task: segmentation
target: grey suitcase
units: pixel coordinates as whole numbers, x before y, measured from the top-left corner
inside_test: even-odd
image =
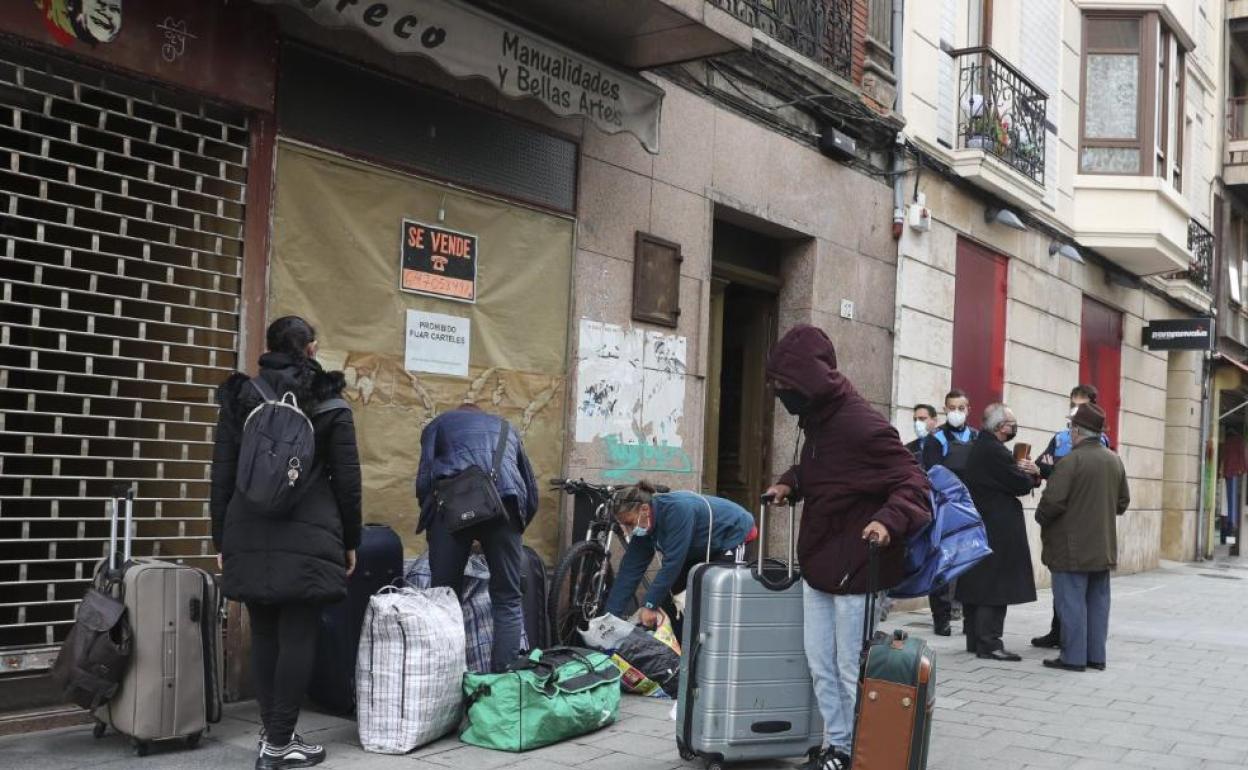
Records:
[[[822,723],[804,650],[803,619],[803,583],[796,568],[794,542],[795,510],[790,504],[788,562],[762,559],[765,551],[767,500],[763,503],[759,521],[759,562],[748,564],[709,563],[696,566],[690,573],[682,642],[685,653],[677,706],[677,744],[682,759],[704,758],[709,768],[720,768],[724,763],[798,757],[819,749],[822,742]]]
[[[130,738],[139,756],[146,756],[153,742],[182,738],[193,749],[210,723],[221,719],[219,622],[223,605],[213,576],[203,570],[163,561],[131,558],[131,531],[133,512],[133,489],[114,503],[110,557],[104,568],[121,570],[120,590],[133,635],[132,658],[115,697],[95,711],[95,736],[102,737],[108,725]],[[123,554],[116,554],[117,507],[125,508]]]

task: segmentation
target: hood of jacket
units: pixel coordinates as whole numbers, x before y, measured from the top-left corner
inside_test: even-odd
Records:
[[[264,353],[259,360],[259,376],[265,380],[279,397],[288,392],[294,393],[301,409],[307,412],[317,403],[341,396],[345,386],[345,376],[339,371],[326,372],[315,359],[296,359],[284,353]],[[217,389],[217,403],[227,415],[238,418],[244,417],[263,400],[254,387],[249,386],[250,376],[236,371]]]
[[[856,393],[851,383],[837,368],[837,360],[834,345],[822,329],[808,325],[798,325],[790,330],[774,347],[769,357],[766,369],[767,376],[780,387],[796,390],[809,400],[808,412],[816,409],[835,412]]]

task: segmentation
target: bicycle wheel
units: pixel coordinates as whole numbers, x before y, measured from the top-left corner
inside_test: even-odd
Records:
[[[608,562],[600,584],[597,577],[606,559],[605,547],[595,541],[583,541],[573,545],[560,562],[555,571],[548,600],[548,611],[552,625],[553,643],[557,645],[579,644],[578,630],[586,628],[592,618],[602,613],[613,576],[613,570]]]

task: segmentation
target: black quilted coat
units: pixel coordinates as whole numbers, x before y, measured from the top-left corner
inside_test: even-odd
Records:
[[[314,482],[288,515],[270,518],[246,513],[230,503],[234,495],[239,449],[245,417],[263,400],[244,374],[235,373],[218,389],[217,400],[221,408],[215,438],[211,483],[212,534],[215,546],[224,559],[223,592],[234,600],[267,604],[336,602],[346,596],[345,552],[359,545],[361,529],[361,474],[351,409],[342,408],[312,417],[317,452],[311,471]],[[278,395],[294,391],[303,410],[310,411],[317,402],[340,396],[344,381],[340,372],[325,373],[313,360],[296,361],[283,354],[267,353],[260,358],[260,374]]]

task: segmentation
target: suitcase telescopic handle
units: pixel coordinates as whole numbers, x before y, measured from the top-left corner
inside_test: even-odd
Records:
[[[765,493],[761,498],[759,521],[758,557],[753,569],[753,576],[770,590],[785,590],[795,581],[794,572],[794,563],[796,559],[795,546],[795,531],[796,509],[791,497],[788,501],[789,524],[788,529],[788,550],[785,564],[786,576],[783,581],[773,581],[766,575],[766,538],[767,526],[766,521],[768,508],[775,503],[775,495]]]

